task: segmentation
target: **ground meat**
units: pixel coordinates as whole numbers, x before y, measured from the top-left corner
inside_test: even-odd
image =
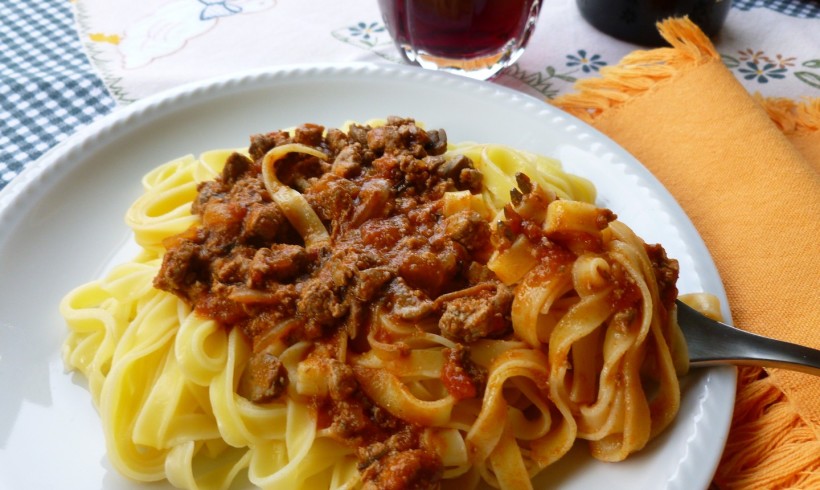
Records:
[[[277,398],[283,393],[287,385],[287,373],[281,361],[275,356],[264,351],[251,356],[242,375],[238,389],[239,394],[251,401],[259,403],[268,402]]]
[[[229,193],[225,196],[225,200],[235,203],[244,209],[245,215],[252,206],[270,202],[268,194],[261,179],[259,178],[241,178],[231,187]],[[257,169],[258,165],[253,165],[244,176],[252,175],[259,176],[260,172]]]
[[[348,133],[349,138],[352,143],[357,143],[363,146],[367,145],[367,141],[369,130],[369,126],[364,126],[357,124],[351,124],[349,128]]]
[[[362,146],[357,143],[346,146],[340,150],[335,158],[331,167],[331,171],[335,175],[348,178],[353,177],[359,174],[362,168],[363,156]]]
[[[403,147],[398,128],[393,126],[380,127],[375,128],[367,133],[367,146],[372,150],[378,153],[393,153],[400,152]]]
[[[181,238],[168,251],[156,284],[196,304],[201,295],[203,304],[199,309],[223,318],[263,318],[272,325],[293,310],[305,325],[301,333],[306,339],[333,333],[333,328],[345,327],[354,335],[358,324],[365,325],[370,303],[383,295],[398,316],[409,320],[433,313],[432,300],[441,293],[467,285],[465,265],[474,262],[468,255],[484,244],[486,229],[471,215],[443,218],[439,201],[445,192],[458,189],[464,184],[462,175],[473,167],[467,158],[444,159],[446,132],[421,130],[412,119],[391,117],[386,126],[374,128],[353,124],[347,132],[311,124],[302,125],[290,133],[280,130],[252,136],[247,157],[235,152],[228,159],[219,179],[201,185],[192,210],[203,222],[195,230],[196,239]],[[329,155],[328,161],[294,153],[284,156],[276,171],[280,181],[301,191],[310,206],[328,228],[333,250],[320,249],[308,257],[303,241],[261,181],[262,158],[271,148],[295,142],[318,149]],[[240,325],[247,333],[265,331],[261,321],[253,320],[253,327]],[[367,255],[377,258],[358,264],[359,257]],[[213,310],[223,305],[226,315]],[[293,284],[295,289],[281,289],[285,284]]]
[[[168,250],[164,257],[162,266],[158,274],[154,279],[153,283],[156,288],[171,292],[191,302],[200,294],[202,290],[207,288],[209,269],[205,249],[200,245],[190,240],[181,240],[178,245]]]
[[[393,489],[436,488],[443,472],[439,459],[420,444],[421,429],[395,417],[388,408],[375,405],[361,390],[352,369],[338,353],[345,348],[354,356],[366,352],[375,312],[386,311],[398,321],[439,321],[443,334],[460,341],[499,335],[508,330],[511,293],[496,281],[486,267],[489,227],[477,214],[467,212],[448,217],[443,214],[443,195],[461,189],[480,190],[481,176],[466,157],[446,157],[447,136],[443,130],[424,130],[411,119],[391,117],[383,128],[352,124],[347,131],[307,123],[290,132],[276,131],[252,136],[247,157],[234,152],[216,180],[200,184],[192,209],[200,223],[164,243],[167,249],[155,285],[188,301],[198,313],[244,333],[253,352],[240,379],[238,391],[249,400],[262,403],[276,399],[286,392],[288,374],[269,346],[310,341],[328,387],[312,400],[320,416],[319,426],[342,443],[350,445],[359,454],[365,488]],[[292,219],[275,201],[260,176],[264,157],[272,148],[291,143],[306,145],[327,155],[326,159],[294,152],[283,156],[276,166],[277,180],[299,192],[328,231],[328,240],[308,250]],[[481,374],[461,349],[447,353],[446,385],[458,397],[477,396],[484,389]],[[466,286],[473,293],[457,296]]]
[[[422,449],[413,449],[402,452],[390,452],[381,458],[369,468],[363,472],[363,490],[435,490],[439,488],[439,483],[442,477],[443,471],[442,465],[435,455]]]
[[[332,153],[338,155],[350,145],[350,139],[344,131],[336,128],[331,128],[327,130],[326,141],[328,147]],[[360,149],[361,145],[359,145]]]
[[[465,210],[449,216],[445,220],[445,233],[454,240],[470,251],[482,250],[488,247],[490,238],[490,230],[489,223],[480,216],[477,212],[469,210]]]
[[[193,201],[191,210],[192,214],[201,214],[204,204],[214,199],[227,192],[228,188],[219,180],[200,182],[197,187],[197,198]]]
[[[348,365],[335,359],[330,358],[320,361],[322,372],[326,374],[328,386],[328,397],[316,399],[320,416],[319,427],[329,427],[329,434],[337,440],[354,448],[365,460],[367,448],[383,445],[400,433],[413,438],[414,444],[418,445],[416,430],[374,403],[362,393],[352,370]]]
[[[270,248],[261,248],[256,251],[249,265],[249,269],[246,274],[247,278],[247,285],[252,288],[263,288],[268,280],[281,283],[289,281],[305,271],[308,264],[308,253],[302,246],[286,244],[272,244]]]
[[[276,238],[283,226],[289,226],[284,215],[278,205],[274,202],[254,203],[250,208],[245,218],[241,238],[243,241],[248,242],[270,243]]]
[[[466,276],[469,284],[473,285],[492,282],[496,280],[496,275],[484,264],[473,260],[467,268]]]
[[[352,368],[348,365],[335,359],[330,359],[328,365],[330,374],[328,378],[329,395],[334,400],[338,401],[348,399],[355,393],[358,388],[358,384],[355,378]]]
[[[497,337],[507,332],[511,327],[511,321],[509,315],[513,298],[513,290],[501,283],[496,283],[493,288],[487,288],[481,289],[475,294],[460,296],[445,302],[443,313],[439,321],[439,327],[443,335],[456,341],[469,343],[479,339]]]
[[[214,260],[211,266],[218,281],[225,284],[233,284],[243,282],[249,271],[248,270],[252,262],[256,250],[248,247],[236,247],[232,254],[223,257],[219,257]]]
[[[409,287],[404,279],[398,278],[391,283],[389,292],[389,296],[392,300],[392,313],[403,320],[418,320],[432,313],[433,311],[433,301],[422,291]]]
[[[245,173],[249,170],[253,163],[250,159],[238,153],[234,152],[227,159],[223,168],[222,174],[222,180],[225,184],[232,185]]]
[[[357,455],[360,461],[359,468],[362,474],[363,488],[373,490],[416,490],[437,489],[442,476],[443,470],[441,463],[435,455],[420,447],[419,434],[413,427],[407,426],[394,433],[384,440],[360,448]]]
[[[359,191],[359,187],[348,179],[340,177],[333,173],[328,173],[316,180],[304,194],[308,202],[322,220],[330,223],[331,231],[337,230],[347,218],[350,214],[356,197]]]
[[[252,160],[256,161],[261,159],[269,150],[276,146],[279,146],[290,142],[290,138],[287,132],[281,131],[275,131],[270,133],[253,135],[251,138],[251,142],[249,148],[249,154]]]
[[[306,320],[306,337],[315,338],[324,334],[324,328],[336,324],[338,320],[348,313],[350,305],[340,296],[341,288],[335,288],[332,283],[328,283],[326,277],[315,277],[304,283],[300,297],[297,303],[297,313]]]
[[[293,142],[299,144],[316,147],[322,143],[323,137],[324,127],[319,125],[308,123],[295,128],[294,133]]]
[[[376,267],[358,271],[356,285],[352,290],[356,298],[362,302],[368,302],[377,297],[384,286],[394,277],[394,273],[389,268],[383,267]]]
[[[333,422],[331,426],[332,431],[337,437],[348,440],[361,440],[360,434],[365,433],[371,428],[371,423],[364,410],[365,406],[349,399],[336,400],[333,405],[332,416]]]
[[[477,170],[473,168],[465,168],[460,171],[457,180],[457,188],[460,190],[468,190],[474,193],[478,193],[482,187],[483,179],[483,175]]]

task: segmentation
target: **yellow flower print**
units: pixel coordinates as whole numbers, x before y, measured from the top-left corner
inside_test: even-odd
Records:
[[[88,37],[92,42],[99,43],[106,43],[114,45],[118,45],[120,42],[120,36],[116,34],[94,33],[90,33]]]

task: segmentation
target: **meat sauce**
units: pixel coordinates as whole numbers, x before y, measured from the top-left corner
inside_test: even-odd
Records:
[[[353,369],[339,359],[339,339],[345,336],[347,349],[360,353],[368,349],[367,338],[377,309],[401,321],[437,321],[442,334],[457,345],[446,351],[442,383],[456,400],[482,396],[487,374],[469,360],[469,342],[510,335],[513,292],[485,266],[493,249],[505,247],[505,234],[526,233],[544,259],[569,264],[575,255],[520,217],[509,207],[505,224],[492,234],[488,223],[471,210],[444,216],[442,198],[447,191],[481,192],[482,176],[466,157],[446,155],[447,139],[444,130],[424,130],[411,119],[389,118],[382,128],[352,124],[346,132],[307,123],[290,132],[278,131],[252,136],[247,156],[236,152],[229,157],[220,176],[200,184],[191,211],[201,219],[191,229],[165,240],[166,253],[153,285],[185,300],[201,315],[216,320],[226,328],[241,328],[253,351],[239,385],[239,394],[259,404],[282,397],[288,379],[281,362],[267,350],[273,332],[288,345],[304,340],[314,341],[313,357],[330,373],[328,395],[314,397],[312,403],[319,416],[319,425],[356,451],[365,488],[437,488],[442,472],[441,462],[420,443],[421,428],[400,420],[370,401],[359,387]],[[276,164],[277,180],[301,193],[327,229],[330,239],[319,246],[308,246],[265,187],[261,172],[264,156],[271,148],[292,143],[307,145],[327,155],[325,160],[301,153],[290,153]],[[653,253],[660,278],[673,285],[672,271],[664,272],[662,251]],[[288,329],[274,329],[288,321]]]
[[[353,125],[345,132],[306,123],[290,132],[280,131],[252,136],[248,156],[232,153],[219,177],[201,184],[191,211],[200,217],[200,224],[163,242],[167,250],[154,286],[182,297],[201,315],[212,318],[228,328],[240,328],[254,349],[239,385],[240,394],[260,404],[282,396],[287,381],[282,364],[266,350],[271,329],[289,319],[292,323],[284,334],[287,344],[310,339],[326,354],[331,385],[328,395],[313,399],[320,425],[357,450],[363,478],[368,488],[435,488],[443,470],[435,455],[425,450],[418,441],[422,429],[401,421],[370,401],[359,388],[351,368],[333,357],[339,332],[350,336],[349,348],[364,350],[372,316],[377,306],[400,320],[414,320],[437,315],[443,318],[446,334],[461,346],[448,357],[445,384],[458,398],[479,395],[485,376],[469,361],[463,341],[508,333],[511,293],[484,266],[491,251],[489,225],[468,211],[447,217],[442,214],[443,193],[458,190],[480,191],[482,176],[465,157],[444,158],[447,142],[444,130],[425,131],[409,119],[390,118],[384,128]],[[328,245],[311,248],[302,239],[266,189],[262,176],[262,158],[273,147],[296,142],[321,150],[328,159],[292,153],[276,164],[278,181],[301,192],[331,236]],[[433,303],[439,297],[477,285],[474,302],[495,298],[480,317],[468,318],[465,312],[474,306],[466,296]]]

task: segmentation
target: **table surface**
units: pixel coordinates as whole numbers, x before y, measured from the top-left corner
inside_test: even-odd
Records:
[[[366,61],[401,62],[383,25],[375,0],[340,2],[295,2],[287,0],[146,0],[138,5],[118,0],[31,0],[0,3],[0,190],[43,154],[87,124],[135,100],[192,80],[263,66],[301,62],[343,62]],[[820,96],[820,3],[812,0],[735,0],[725,25],[715,43],[726,64],[751,93],[797,99],[806,96]],[[543,9],[525,56],[493,81],[548,99],[572,90],[573,81],[598,75],[602,67],[615,64],[626,53],[643,47],[621,42],[593,30],[580,16],[573,0],[551,0]],[[244,50],[245,32],[253,43],[254,27],[271,21],[285,27],[267,32],[266,45],[277,49]],[[135,49],[133,40],[141,33],[161,28],[176,34],[160,37],[147,35]],[[210,63],[200,63],[202,55],[208,55]]]

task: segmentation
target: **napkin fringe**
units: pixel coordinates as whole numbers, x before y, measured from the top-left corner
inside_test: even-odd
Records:
[[[742,367],[738,373],[738,390],[730,433],[723,457],[714,476],[714,484],[722,490],[791,488],[798,489],[820,488],[820,441],[790,404],[783,393],[766,374],[762,368]]]
[[[720,60],[720,56],[707,36],[687,17],[667,19],[658,23],[658,30],[671,47],[635,51],[622,58],[618,65],[601,68],[601,77],[583,79],[574,85],[576,92],[554,98],[552,104],[588,123],[592,122],[603,113],[651,90],[685,70],[711,61]]]
[[[787,98],[770,97],[766,98],[757,93],[754,98],[766,111],[771,119],[781,130],[785,135],[809,133],[820,130],[820,98],[808,98],[799,103]]]

